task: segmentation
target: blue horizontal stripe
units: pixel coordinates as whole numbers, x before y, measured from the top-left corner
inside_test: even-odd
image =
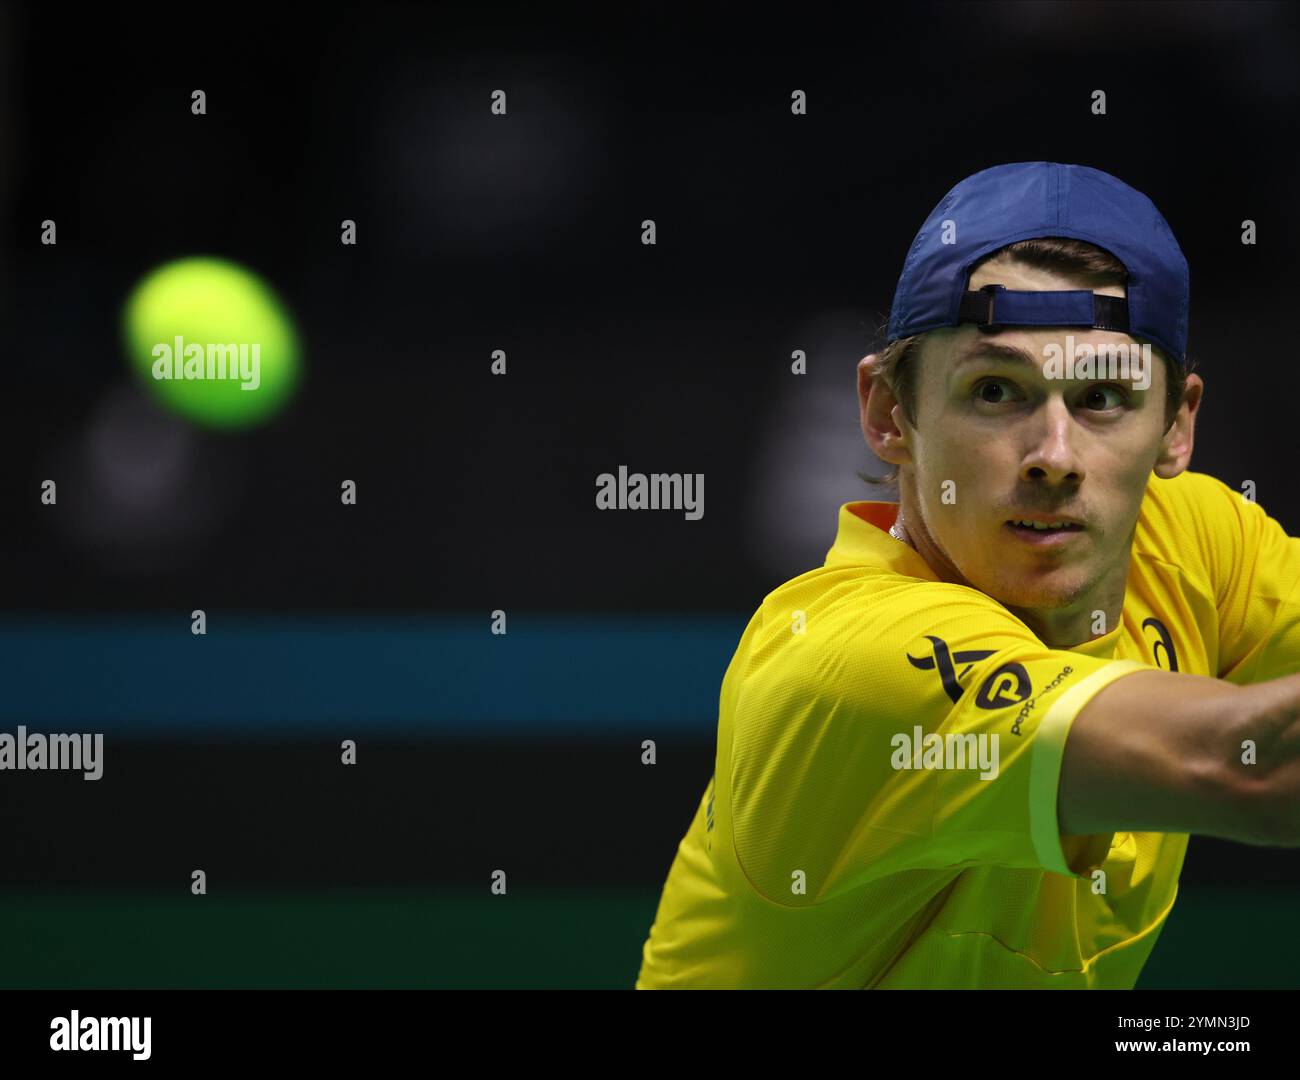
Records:
[[[226,616],[210,610],[206,636],[192,635],[188,611],[176,617],[6,617],[0,620],[0,654],[5,675],[0,711],[6,730],[25,723],[30,730],[95,731],[128,735],[310,735],[324,731],[404,735],[625,737],[629,731],[647,739],[663,733],[713,738],[721,680],[748,616],[673,616],[611,617],[520,613],[509,617],[507,635],[492,635],[487,615],[432,618]]]

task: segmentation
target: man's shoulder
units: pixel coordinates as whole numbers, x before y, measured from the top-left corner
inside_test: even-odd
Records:
[[[1002,644],[1034,639],[1030,629],[995,599],[969,586],[915,577],[874,566],[840,566],[814,569],[779,586],[765,597],[752,623],[743,670],[749,676],[764,671],[786,675],[797,669],[816,673],[820,679],[847,664],[858,665],[867,657],[887,654],[897,659],[904,658],[907,646],[932,638],[958,642],[982,636]]]
[[[886,610],[902,612],[915,608],[947,605],[983,607],[989,605],[1002,607],[989,596],[968,586],[910,575],[892,568],[875,565],[851,565],[840,564],[818,567],[785,582],[764,596],[759,612],[768,617],[796,610],[824,615]]]
[[[1177,566],[1185,573],[1195,573],[1197,567],[1205,568],[1219,553],[1229,550],[1240,531],[1246,501],[1252,494],[1246,488],[1238,492],[1211,474],[1188,471],[1167,479],[1153,476],[1149,482],[1138,519],[1135,541],[1135,554],[1142,558],[1156,558]]]
[[[1148,482],[1144,503],[1144,511],[1148,505],[1179,507],[1189,505],[1220,505],[1225,497],[1241,496],[1221,480],[1209,474],[1190,470],[1185,470],[1173,478],[1161,478],[1153,474]]]

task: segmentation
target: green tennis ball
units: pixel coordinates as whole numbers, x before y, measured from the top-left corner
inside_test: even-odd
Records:
[[[166,264],[149,273],[134,289],[125,304],[123,326],[127,352],[134,370],[168,408],[196,423],[215,428],[241,428],[266,421],[280,409],[293,392],[300,375],[299,343],[292,320],[270,287],[254,273],[226,260],[193,256]]]

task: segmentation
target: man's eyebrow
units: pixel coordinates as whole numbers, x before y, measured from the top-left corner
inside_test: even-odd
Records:
[[[1039,365],[1033,354],[1026,350],[1009,345],[983,341],[976,341],[959,352],[952,366],[952,371],[970,363],[992,361],[1021,366],[1027,366],[1037,369]]]

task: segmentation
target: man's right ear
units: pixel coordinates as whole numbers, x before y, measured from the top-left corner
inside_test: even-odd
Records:
[[[903,410],[887,380],[878,372],[879,354],[869,354],[858,363],[858,385],[860,404],[860,423],[866,442],[878,459],[889,464],[902,465],[911,461],[907,435],[904,427],[906,420]]]

